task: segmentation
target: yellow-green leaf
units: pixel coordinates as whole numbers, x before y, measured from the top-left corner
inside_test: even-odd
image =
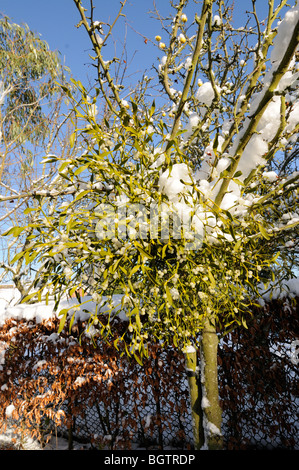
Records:
[[[58,315],[63,317],[61,318],[58,330],[58,334],[60,334],[64,327],[67,317],[68,309],[66,308],[61,310]]]
[[[140,267],[140,265],[135,265],[137,266],[134,266],[130,272],[129,276],[132,277],[132,275],[136,273],[139,269]]]
[[[263,225],[259,223],[258,226],[261,233],[264,238],[268,240],[271,238],[267,231],[266,230],[263,226]]]
[[[169,304],[173,306],[173,300],[169,289],[167,285],[165,285],[165,290],[168,302],[169,302]]]
[[[214,288],[216,287],[216,282],[214,278],[210,269],[208,269],[208,275],[211,283],[211,287]]]
[[[70,139],[70,145],[72,149],[74,146],[75,141],[76,137],[76,133],[75,132],[71,134]]]

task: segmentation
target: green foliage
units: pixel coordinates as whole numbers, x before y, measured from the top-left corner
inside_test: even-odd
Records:
[[[57,52],[50,51],[47,43],[40,39],[39,35],[31,31],[27,25],[19,25],[14,23],[7,17],[3,17],[0,21],[0,79],[1,95],[4,91],[5,109],[1,112],[7,117],[3,126],[5,140],[19,139],[21,143],[27,140],[35,144],[41,137],[46,135],[49,124],[42,109],[42,105],[45,99],[59,91],[59,87],[55,84],[55,80],[62,77],[63,71]],[[10,92],[5,94],[6,89]]]
[[[80,154],[66,160],[57,157],[60,186],[69,197],[53,196],[36,198],[38,213],[30,228],[28,244],[22,253],[28,264],[32,258],[43,266],[34,285],[40,299],[44,292],[55,297],[58,305],[63,295],[78,296],[78,306],[61,312],[60,332],[69,316],[79,307],[91,312],[90,321],[108,341],[113,319],[120,309],[126,316],[127,330],[114,344],[125,341],[126,352],[138,358],[146,353],[148,341],[172,342],[181,349],[194,341],[209,318],[223,334],[240,325],[246,328],[252,305],[257,305],[260,284],[268,281],[269,271],[274,281],[274,268],[283,269],[284,276],[290,274],[288,267],[278,265],[285,256],[279,253],[285,234],[292,232],[298,222],[284,223],[281,214],[290,209],[297,199],[297,186],[289,187],[289,180],[270,182],[263,180],[263,170],[279,149],[283,138],[293,138],[297,128],[282,134],[284,116],[279,130],[271,141],[264,140],[261,144],[269,150],[254,163],[253,171],[245,176],[238,166],[247,145],[260,134],[257,130],[267,105],[272,104],[273,94],[261,93],[263,108],[250,120],[246,111],[253,93],[259,93],[262,86],[254,70],[249,80],[249,90],[245,98],[246,106],[239,108],[236,97],[245,84],[240,78],[243,65],[238,67],[233,56],[233,69],[240,72],[232,86],[235,94],[231,103],[225,81],[231,63],[226,56],[226,65],[217,69],[217,81],[223,88],[216,86],[211,42],[217,32],[216,44],[226,44],[226,55],[233,37],[231,28],[226,24],[218,30],[211,28],[212,3],[217,3],[220,12],[223,2],[204,1],[202,16],[196,19],[198,31],[183,91],[173,98],[170,123],[166,118],[163,107],[144,97],[147,84],[127,101],[120,99],[119,89],[112,79],[95,37],[95,30],[87,21],[80,1],[75,0],[96,53],[99,86],[91,97],[81,82],[72,80],[71,86],[62,88],[74,105],[77,123],[70,137],[70,145],[74,148],[78,139],[83,142]],[[200,106],[191,85],[199,71],[209,81],[214,97],[209,107]],[[181,49],[170,47],[164,71],[160,76],[166,91],[170,93],[167,65],[180,57]],[[183,125],[192,109],[201,116],[193,133],[186,140]],[[100,119],[97,115],[97,99],[100,95],[105,99],[109,111]],[[220,140],[219,128],[228,115],[237,119]],[[186,171],[176,181],[176,192],[166,191],[165,186],[172,183],[171,176],[182,170]],[[180,224],[175,209],[190,215],[191,227]],[[203,170],[205,164],[209,166],[206,178],[197,179],[190,174],[195,170]],[[175,16],[176,35],[180,24],[182,8],[186,2],[182,0]],[[157,207],[162,210],[160,223],[151,229]],[[283,75],[288,69],[292,56],[292,52],[278,72]],[[81,95],[79,100],[72,96],[74,84]],[[227,165],[216,173],[222,156]],[[265,38],[264,61],[270,44]],[[188,98],[189,114],[183,112]],[[177,37],[170,37],[170,44],[176,44]],[[82,291],[91,298],[84,299],[79,295]],[[252,50],[248,47],[245,51],[249,58]],[[108,82],[110,93],[103,91]]]
[[[226,332],[238,325],[245,326],[251,307],[259,296],[257,285],[263,281],[261,273],[275,264],[278,254],[266,227],[270,224],[262,217],[262,210],[241,219],[206,203],[207,210],[214,212],[221,226],[221,233],[214,244],[208,235],[203,240],[201,246],[196,249],[188,249],[190,240],[183,236],[179,239],[162,237],[163,223],[159,228],[157,236],[153,239],[148,231],[144,237],[137,236],[144,220],[140,219],[139,224],[128,225],[128,212],[122,212],[119,207],[131,208],[134,203],[141,202],[148,223],[150,219],[151,204],[166,200],[157,189],[161,166],[151,167],[155,155],[149,151],[149,144],[154,148],[153,136],[147,131],[150,124],[149,116],[145,115],[143,120],[137,118],[136,105],[132,103],[131,126],[126,125],[128,116],[123,116],[123,126],[111,126],[113,135],[98,125],[90,111],[91,101],[83,94],[77,116],[86,118],[87,125],[76,132],[85,136],[86,151],[78,157],[67,161],[61,161],[59,172],[66,185],[78,188],[77,192],[67,201],[57,205],[50,216],[47,199],[42,199],[40,209],[43,214],[31,226],[35,232],[29,237],[30,245],[22,254],[30,262],[32,253],[45,267],[36,284],[40,296],[44,288],[49,289],[58,300],[65,292],[72,296],[81,289],[100,305],[97,311],[91,310],[91,323],[96,318],[104,337],[109,338],[110,326],[117,306],[126,314],[128,327],[126,335],[122,339],[128,342],[128,353],[141,355],[146,352],[146,344],[151,337],[183,347],[200,333],[206,316],[213,315],[220,330]],[[108,229],[104,238],[99,237],[99,224],[111,222],[116,231],[111,235]],[[61,318],[61,331],[69,313],[66,309],[60,312]],[[126,228],[132,228],[131,236],[123,234]],[[88,301],[85,306],[89,311]],[[117,223],[113,219],[118,216]],[[114,295],[121,292],[121,296]]]

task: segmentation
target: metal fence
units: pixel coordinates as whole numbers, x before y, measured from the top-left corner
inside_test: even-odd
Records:
[[[130,379],[130,373],[126,379],[124,388],[123,378],[114,378],[110,384],[103,384],[103,388],[107,386],[106,392],[110,399],[98,400],[99,396],[94,389],[90,391],[96,399],[87,407],[79,400],[76,405],[83,411],[74,418],[72,425],[72,439],[81,442],[92,443],[94,448],[126,449],[130,448],[137,449],[163,449],[167,448],[180,449],[192,449],[192,428],[189,410],[189,392],[183,362],[174,367],[171,376],[162,364],[169,359],[169,350],[167,355],[163,351],[159,356],[160,365],[150,375],[141,367],[137,366],[138,381]],[[70,437],[70,430],[65,427],[63,433],[64,437]],[[67,410],[68,403],[64,406]]]
[[[14,323],[13,328],[18,330],[12,346],[7,350],[5,365],[0,372],[0,411],[13,401],[27,414],[29,422],[45,434],[54,431],[68,439],[70,449],[74,441],[84,442],[95,449],[139,449],[192,449],[192,429],[189,405],[189,392],[183,356],[172,347],[162,349],[157,345],[152,346],[149,357],[142,366],[99,342],[94,347],[88,341],[74,342],[74,333],[56,342],[46,340],[56,331],[57,325],[18,325]],[[281,303],[276,301],[268,304],[262,312],[253,312],[252,321],[248,323],[248,329],[237,330],[222,338],[219,345],[219,389],[223,414],[223,431],[225,448],[233,450],[246,449],[299,449],[298,422],[299,391],[297,377],[299,367],[291,348],[299,340],[298,315],[298,302]],[[0,341],[6,342],[13,325],[8,325],[0,330]],[[49,410],[63,411],[63,420],[55,425]],[[18,419],[23,421],[19,412]]]
[[[278,364],[272,363],[270,371],[261,350],[257,349],[259,368],[248,367],[244,369],[244,364],[238,358],[239,353],[228,351],[226,347],[220,348],[220,360],[219,373],[221,402],[223,410],[223,431],[226,449],[299,449],[299,424],[298,407],[299,403],[298,384],[294,364],[288,359],[289,347],[280,345],[271,352],[279,357]],[[111,400],[109,406],[98,402],[90,408],[78,403],[85,411],[73,420],[72,438],[84,442],[89,442],[92,435],[94,447],[125,448],[129,445],[135,448],[162,449],[168,448],[185,449],[192,449],[192,431],[187,380],[183,369],[177,367],[170,378],[166,371],[161,369],[161,374],[165,373],[171,381],[168,393],[162,388],[155,394],[142,368],[139,372],[143,390],[129,390],[126,398],[119,394],[117,380],[110,390]],[[64,436],[68,435],[64,429]]]
[[[220,391],[224,413],[224,432],[227,448],[232,449],[299,449],[299,417],[298,413],[299,397],[298,376],[299,330],[298,299],[296,303],[295,300],[273,301],[266,305],[262,313],[255,312],[247,330],[237,330],[229,335],[223,342],[219,351],[219,359]]]

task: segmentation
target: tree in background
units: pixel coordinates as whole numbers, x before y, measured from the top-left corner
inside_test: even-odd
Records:
[[[30,216],[24,214],[24,208],[36,205],[34,195],[43,195],[55,173],[55,166],[46,169],[41,163],[42,158],[51,152],[58,153],[62,158],[66,158],[70,152],[68,122],[70,115],[64,92],[58,82],[64,83],[68,78],[68,69],[61,64],[58,53],[49,50],[47,43],[30,30],[28,26],[15,24],[7,17],[3,17],[0,22],[0,202],[0,220],[3,230],[9,225],[14,227],[16,235],[19,226],[32,222]],[[24,270],[22,260],[13,268],[9,262],[25,241],[22,237],[16,244],[14,239],[10,244],[2,238],[0,279],[12,281],[24,296],[30,287],[26,283],[30,278],[29,268]]]
[[[274,7],[274,0],[269,0],[267,19],[260,20],[253,0],[244,27],[234,28],[234,2],[204,0],[196,5],[198,12],[190,18],[187,0],[172,4],[172,14],[165,20],[156,12],[162,26],[155,39],[161,53],[156,79],[144,75],[133,89],[123,90],[112,73],[117,57],[104,57],[115,22],[123,18],[126,1],[122,2],[118,15],[111,25],[95,19],[93,0],[88,14],[81,0],[74,0],[80,16],[78,27],[84,27],[91,40],[94,53],[92,59],[97,71],[97,83],[91,95],[78,80],[79,100],[74,97],[71,89],[63,85],[63,89],[73,101],[78,123],[70,139],[72,147],[81,138],[82,150],[67,159],[53,157],[43,162],[60,164],[55,184],[64,189],[58,196],[54,189],[29,210],[37,215],[30,226],[19,227],[17,231],[26,236],[27,246],[15,256],[15,262],[24,257],[39,264],[40,268],[35,284],[36,291],[23,300],[55,296],[57,311],[62,295],[77,296],[78,306],[61,311],[60,331],[69,315],[75,322],[77,310],[90,312],[90,329],[108,340],[113,337],[113,318],[120,316],[127,322],[126,333],[114,340],[115,347],[123,340],[128,354],[141,361],[149,342],[171,343],[185,352],[194,425],[194,445],[197,450],[205,444],[211,449],[222,448],[221,421],[217,376],[217,350],[219,337],[237,327],[245,327],[253,305],[258,305],[261,285],[291,277],[296,244],[298,177],[294,163],[299,121],[297,52],[299,35],[299,7],[287,8],[284,0]],[[150,91],[158,85],[162,96],[153,101]],[[106,110],[102,117],[98,113],[99,98]],[[198,348],[200,352],[200,381],[196,359]]]

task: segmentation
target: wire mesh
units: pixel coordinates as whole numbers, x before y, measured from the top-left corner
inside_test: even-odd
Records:
[[[0,367],[0,419],[5,420],[5,409],[12,403],[19,406],[18,425],[24,428],[24,421],[39,433],[39,437],[52,431],[68,439],[70,449],[74,441],[84,442],[96,449],[170,449],[192,449],[192,426],[190,410],[188,385],[183,355],[173,347],[162,348],[156,344],[151,345],[149,357],[140,365],[101,341],[94,345],[78,331],[66,332],[65,336],[54,342],[50,340],[57,330],[57,324],[48,325],[15,321],[0,328],[0,344],[5,345],[5,359]],[[282,303],[276,301],[268,304],[262,311],[254,312],[247,329],[237,329],[219,340],[219,391],[223,415],[222,430],[226,449],[298,449],[298,408],[299,400],[298,377],[298,363],[291,354],[291,347],[299,338],[298,302]],[[57,418],[58,414],[63,417],[60,422]]]

